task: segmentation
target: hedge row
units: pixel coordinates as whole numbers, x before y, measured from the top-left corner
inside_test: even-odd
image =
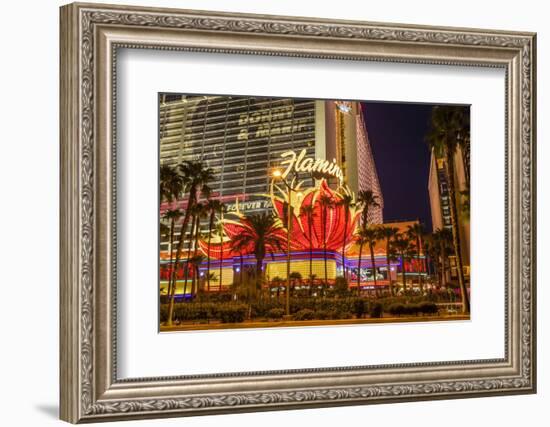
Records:
[[[424,302],[419,304],[394,304],[389,307],[388,312],[393,315],[397,316],[406,315],[431,314],[438,314],[438,308],[436,304],[432,302]]]
[[[307,309],[315,312],[319,311],[350,312],[356,314],[360,317],[369,311],[369,302],[366,298],[352,297],[348,298],[291,298],[289,306],[291,316],[303,310]],[[275,309],[285,309],[284,297],[279,300],[275,299],[268,299],[252,302],[252,317],[264,317],[271,318],[270,313]]]
[[[219,319],[223,323],[236,323],[243,322],[247,316],[248,307],[244,304],[224,303],[177,303],[174,307],[174,320],[179,321],[207,321],[215,319]],[[168,304],[163,304],[160,308],[160,320],[163,324],[168,318]]]
[[[426,314],[438,314],[438,308],[435,303],[425,301],[417,303],[400,302],[389,304],[385,301],[369,301],[363,298],[347,298],[343,299],[314,299],[292,300],[290,304],[290,314],[294,320],[333,319],[362,318],[368,315],[372,318],[381,318],[385,312],[395,316]],[[185,303],[176,303],[174,307],[174,320],[182,322],[189,321],[208,322],[212,320],[219,320],[223,323],[237,323],[242,322],[248,317],[249,307],[245,303],[227,302],[222,303],[206,302],[189,302]],[[268,319],[277,320],[282,319],[286,312],[283,302],[266,300],[253,303],[250,308],[250,314],[252,319]],[[165,323],[168,317],[168,304],[162,304],[160,308],[160,322]]]

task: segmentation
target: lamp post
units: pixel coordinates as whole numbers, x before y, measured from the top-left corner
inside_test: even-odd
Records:
[[[285,299],[285,309],[286,315],[290,315],[290,271],[291,261],[290,240],[290,236],[292,229],[292,220],[291,216],[292,212],[292,192],[298,189],[296,187],[292,187],[285,178],[282,173],[279,169],[275,169],[272,174],[273,178],[282,180],[286,187],[288,191],[287,218],[287,271]]]

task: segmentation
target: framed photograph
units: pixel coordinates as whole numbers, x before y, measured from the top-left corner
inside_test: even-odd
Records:
[[[61,305],[61,418],[72,423],[177,416],[528,393],[536,392],[535,123],[535,34],[513,32],[86,4],[73,4],[61,7]]]

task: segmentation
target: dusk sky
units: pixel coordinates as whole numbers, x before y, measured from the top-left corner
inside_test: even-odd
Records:
[[[420,104],[390,103],[377,103],[363,102],[364,117],[377,169],[384,200],[383,221],[406,220],[418,219],[425,224],[427,230],[431,230],[431,219],[428,190],[428,181],[430,154],[424,137],[429,130],[432,105]]]

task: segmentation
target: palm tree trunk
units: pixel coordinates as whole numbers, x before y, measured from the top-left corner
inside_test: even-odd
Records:
[[[328,279],[327,264],[327,260],[326,229],[326,219],[327,215],[326,208],[325,206],[323,209],[323,238],[324,260],[324,286],[328,285],[327,284]],[[324,293],[323,291],[323,295],[324,297]]]
[[[390,246],[391,244],[389,236],[386,241],[386,258],[387,270],[387,274],[391,296],[395,296],[395,291],[393,286],[391,274],[391,270],[390,251],[391,247]]]
[[[193,276],[193,280],[197,296],[199,296],[200,290],[200,278],[199,263],[194,264]],[[197,216],[196,223],[195,234],[194,253],[194,257],[196,257],[198,253],[198,241],[200,234],[200,216]]]
[[[417,251],[417,263],[416,267],[417,271],[417,277],[419,285],[420,291],[423,292],[423,286],[421,273],[420,264],[420,237],[418,236],[416,237]]]
[[[220,252],[219,267],[219,287],[218,292],[221,292],[222,290],[222,282],[223,264],[223,236],[222,239],[222,248]]]
[[[358,265],[357,276],[357,294],[359,297],[360,293],[360,289],[361,271],[362,251],[363,247],[363,243],[361,241],[359,249]]]
[[[221,248],[220,253],[220,257],[219,262],[220,260],[219,269],[219,292],[223,291],[222,290],[222,276],[223,256],[223,211],[221,214],[220,231]]]
[[[349,220],[349,215],[347,207],[346,209],[345,214],[344,233],[343,240],[342,255],[341,253],[342,258],[343,276],[345,280],[347,280],[347,276],[345,258],[346,238],[347,237],[346,233]]]
[[[309,280],[310,284],[309,289],[309,294],[311,297],[313,282],[312,266],[313,258],[313,246],[312,225],[312,219],[311,215],[309,216],[308,217],[308,221],[309,243],[309,250],[310,254],[309,265]]]
[[[197,216],[196,221],[195,227],[194,246],[194,251],[193,255],[196,256],[198,253],[198,242],[200,235],[200,216]]]
[[[439,278],[438,258],[436,257],[436,253],[434,252],[432,252],[430,256],[430,264],[432,265],[433,269],[433,275],[437,278]]]
[[[390,292],[391,296],[394,296],[395,294],[392,282],[391,275],[391,265],[390,261],[389,256],[386,257],[387,269],[387,274]],[[387,252],[388,253],[389,253],[388,249]]]
[[[262,279],[263,272],[262,268],[263,264],[263,257],[257,256],[256,265],[256,289],[260,288],[260,293],[261,295],[262,284],[263,280]],[[289,292],[289,289],[286,289],[286,292]]]
[[[454,160],[452,155],[447,148],[446,153],[446,158],[449,186],[450,212],[452,228],[453,244],[457,265],[457,273],[462,299],[462,309],[463,313],[470,313],[470,303],[463,272],[463,264],[459,231],[456,207],[456,196],[454,174]]]
[[[169,268],[168,289],[167,294],[169,298],[172,294],[172,269],[174,268],[173,261],[173,243],[174,239],[175,223],[175,219],[172,218],[170,226],[170,240],[169,247],[170,249]]]
[[[192,187],[189,192],[188,204],[187,207],[182,225],[180,229],[180,235],[177,248],[176,249],[175,267],[172,273],[172,293],[170,297],[169,309],[167,323],[167,327],[172,325],[175,297],[175,291],[177,283],[177,267],[181,258],[181,252],[183,248],[183,242],[185,237],[185,233],[189,222],[190,216],[190,211],[196,200],[196,187]],[[184,294],[185,292],[185,283],[184,285]]]
[[[244,261],[242,252],[240,252],[240,276],[239,281],[241,287],[243,283],[244,267]]]
[[[407,290],[406,285],[405,266],[405,262],[404,253],[401,253],[402,272],[403,290],[405,294]]]
[[[375,294],[379,297],[379,291],[377,285],[377,276],[375,260],[374,253],[374,249],[373,245],[369,243],[370,255],[374,281],[375,290]]]
[[[211,263],[210,258],[210,254],[211,238],[214,219],[214,212],[211,212],[209,224],[208,239],[207,261],[207,290],[209,294],[210,292],[210,269]]]
[[[195,216],[193,215],[191,223],[191,235],[190,233],[188,248],[185,268],[184,271],[184,295],[186,289],[187,283],[188,278],[189,280],[190,266],[190,262],[192,245],[193,239],[194,241]],[[194,294],[194,289],[193,284],[192,282],[191,291],[191,296],[195,295]]]

